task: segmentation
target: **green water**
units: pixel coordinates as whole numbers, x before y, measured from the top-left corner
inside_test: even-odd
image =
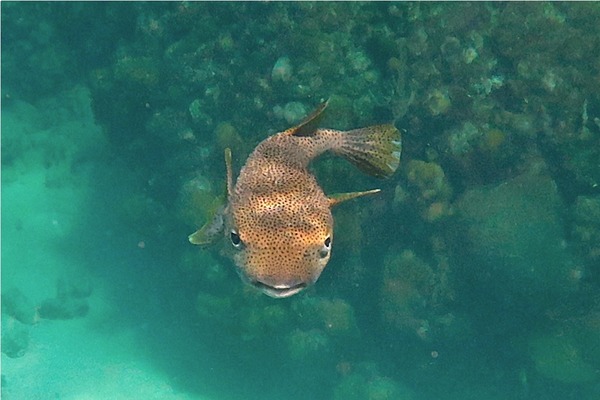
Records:
[[[2,2],[1,72],[2,242],[2,397],[6,399],[415,399],[600,399],[600,179],[600,6],[596,3],[70,3]],[[344,130],[392,121],[403,133],[403,151],[399,171],[386,181],[368,177],[340,157],[327,154],[311,165],[326,194],[382,188],[382,193],[343,204],[334,210],[335,234],[331,260],[316,284],[287,299],[272,299],[243,284],[226,254],[227,239],[205,250],[191,245],[186,237],[205,222],[225,188],[224,147],[232,150],[235,176],[254,147],[265,137],[293,126],[325,99],[331,99],[322,126]]]

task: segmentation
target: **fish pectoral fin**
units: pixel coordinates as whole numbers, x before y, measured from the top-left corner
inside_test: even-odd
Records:
[[[189,242],[195,245],[207,246],[216,242],[222,235],[224,227],[224,220],[225,206],[218,207],[212,217],[208,219],[207,223],[202,226],[202,227],[192,234],[188,236]]]
[[[314,135],[317,129],[320,122],[324,116],[323,111],[328,107],[329,99],[320,104],[317,108],[300,123],[296,126],[289,129],[284,132],[290,135],[301,137],[306,137]]]
[[[342,193],[334,194],[329,196],[329,200],[330,208],[345,201],[364,196],[378,193],[382,190],[378,189],[371,190],[358,192]]]
[[[232,154],[230,148],[225,148],[224,153],[226,168],[227,181],[226,188],[226,192],[223,196],[217,197],[209,209],[207,222],[202,227],[192,234],[188,236],[188,240],[194,245],[207,246],[216,242],[222,235],[224,227],[224,215],[225,217],[227,199],[231,196],[233,189],[232,162]]]

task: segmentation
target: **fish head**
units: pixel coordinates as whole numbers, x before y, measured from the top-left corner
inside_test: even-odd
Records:
[[[255,206],[251,212],[243,207],[237,209],[230,221],[227,233],[233,253],[233,258],[242,280],[258,289],[270,297],[281,298],[292,296],[315,282],[327,264],[330,258],[333,236],[333,221],[328,204],[323,207],[313,204],[303,204],[295,210],[277,205],[257,211]]]

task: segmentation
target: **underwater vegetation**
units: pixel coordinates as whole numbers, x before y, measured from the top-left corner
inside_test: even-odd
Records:
[[[3,62],[3,102],[56,91],[75,82],[89,86],[95,115],[116,157],[135,173],[138,182],[113,207],[125,223],[170,255],[173,267],[196,286],[191,319],[216,334],[203,337],[217,348],[227,348],[236,355],[220,359],[218,351],[208,357],[221,360],[235,379],[243,380],[249,369],[254,380],[281,380],[281,386],[265,388],[266,396],[288,390],[292,398],[374,399],[461,398],[545,398],[553,393],[568,398],[597,399],[600,382],[600,50],[600,3],[378,3],[364,2],[235,3],[172,2],[162,3],[52,4],[2,4]],[[224,148],[232,148],[235,173],[259,141],[298,122],[324,99],[331,99],[323,126],[343,130],[392,121],[403,133],[403,153],[398,175],[384,183],[353,172],[353,167],[326,155],[312,166],[326,193],[382,187],[382,194],[335,209],[336,245],[330,264],[317,284],[296,297],[279,301],[263,297],[239,283],[232,264],[213,247],[201,251],[187,244],[186,235],[201,226],[214,211],[225,190]],[[34,306],[16,289],[3,294],[3,352],[14,358],[28,349],[27,327],[36,318],[83,318],[91,288],[84,283],[59,282],[56,297]],[[156,282],[167,298],[178,290]],[[19,143],[3,142],[3,164],[11,162],[5,148]]]

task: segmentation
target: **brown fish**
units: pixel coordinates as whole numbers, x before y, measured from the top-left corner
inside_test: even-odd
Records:
[[[310,161],[324,152],[329,150],[344,157],[368,174],[378,177],[387,177],[394,173],[399,164],[401,148],[400,132],[392,125],[379,125],[344,132],[330,129],[318,129],[317,124],[328,102],[325,102],[311,115],[297,126],[271,136],[260,143],[248,158],[235,185],[233,185],[230,149],[226,149],[225,154],[227,170],[227,205],[218,210],[213,220],[189,237],[191,244],[206,245],[224,232],[233,253],[233,258],[242,279],[272,297],[281,298],[293,295],[316,281],[325,267],[330,257],[333,240],[333,222],[331,207],[344,201],[368,194],[378,193],[380,189],[334,195],[328,198],[308,169]]]

